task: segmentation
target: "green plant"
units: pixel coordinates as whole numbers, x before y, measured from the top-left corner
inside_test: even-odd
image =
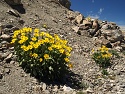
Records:
[[[85,94],[81,91],[79,91],[75,94]]]
[[[104,68],[110,66],[110,62],[112,55],[112,53],[110,53],[108,48],[106,46],[102,46],[102,47],[96,50],[97,51],[92,50],[93,54],[92,53],[92,57],[97,64],[101,67]]]
[[[119,53],[118,55],[117,51],[113,50],[109,50],[110,53],[114,56],[116,56],[116,58],[120,58]]]
[[[125,51],[121,52],[125,55]]]
[[[82,81],[83,82],[79,83],[79,87],[82,88],[86,89],[90,86],[88,84]]]
[[[72,49],[72,48],[67,45],[67,41],[65,40],[60,39],[58,35],[55,35],[53,36],[48,33],[44,32],[40,32],[40,30],[38,29],[26,28],[25,28],[18,30],[14,31],[14,35],[13,35],[11,43],[14,44],[15,52],[16,56],[17,55],[20,66],[24,67],[23,68],[26,72],[30,72],[31,74],[32,75],[41,79],[43,78],[52,80],[56,79],[60,79],[64,77],[67,72],[68,72],[69,68],[71,68],[74,66],[70,63],[69,59],[70,53]]]
[[[102,69],[102,74],[104,75],[108,75],[109,74],[106,69]]]

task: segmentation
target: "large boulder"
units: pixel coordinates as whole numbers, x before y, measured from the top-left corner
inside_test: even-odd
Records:
[[[124,39],[124,37],[121,30],[102,30],[102,33],[109,41],[114,42],[120,41]]]
[[[80,14],[75,18],[75,22],[80,25],[82,23],[83,19],[83,16],[84,15]]]
[[[75,12],[70,10],[68,11],[66,16],[69,20],[74,22],[76,17],[81,14],[77,11],[75,11]]]
[[[88,26],[92,26],[92,22],[85,19],[85,21],[84,19],[82,25]]]
[[[21,4],[21,0],[6,0],[4,1],[10,5],[17,5]]]
[[[70,9],[71,3],[69,0],[58,0],[60,4],[69,9]]]

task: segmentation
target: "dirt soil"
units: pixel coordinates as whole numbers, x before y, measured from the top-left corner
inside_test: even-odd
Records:
[[[47,32],[50,32],[51,34],[55,33],[59,35],[64,39],[66,39],[69,41],[69,45],[73,48],[70,59],[74,66],[72,70],[73,74],[72,76],[76,74],[76,79],[81,79],[88,85],[92,88],[95,85],[93,81],[94,78],[97,73],[101,73],[99,68],[91,58],[91,55],[90,55],[92,48],[96,47],[96,45],[94,45],[94,39],[87,36],[81,35],[79,35],[70,28],[74,25],[72,24],[66,16],[69,10],[58,3],[55,2],[50,0],[22,0],[23,5],[17,6],[11,6],[2,0],[0,2],[0,23],[4,25],[12,25],[16,28],[29,27],[36,28],[36,27],[41,29],[42,25],[45,24],[49,27],[48,28]],[[38,86],[43,83],[41,82],[39,83],[35,78],[30,76],[30,74],[24,72],[24,71],[20,66],[19,68],[18,62],[14,62],[6,63],[2,61],[0,63],[0,70],[3,74],[2,80],[1,78],[0,80],[0,94],[50,94],[66,94],[64,93],[55,93],[51,92],[47,93],[49,91],[42,92],[42,90],[37,89],[36,86]],[[10,11],[13,10],[18,14],[18,17],[15,16],[8,13],[8,11]],[[87,93],[90,94],[105,94],[103,93],[95,93],[99,91],[95,89],[93,93]],[[116,62],[121,64],[121,61],[117,58]],[[120,59],[125,63],[125,59],[124,58]],[[123,74],[123,78],[125,78],[124,72]],[[66,85],[70,85],[66,81]],[[71,85],[72,89],[73,88],[75,87]],[[12,52],[8,50],[7,50],[5,51]],[[49,85],[47,87],[49,90]],[[76,91],[78,90],[80,89],[76,89]],[[14,57],[13,60],[15,59]],[[59,84],[54,84],[57,85]],[[112,94],[114,93],[109,93]]]

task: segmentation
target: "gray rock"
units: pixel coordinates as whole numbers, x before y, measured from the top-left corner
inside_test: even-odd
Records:
[[[57,85],[55,86],[54,87],[53,91],[56,92],[58,91],[58,86]]]
[[[10,69],[9,68],[5,68],[4,72],[5,70],[5,73],[9,74],[10,73]]]
[[[108,40],[112,42],[115,42],[120,41],[124,39],[124,37],[122,33],[122,31],[118,30],[102,30],[102,34],[106,37],[107,37]]]
[[[92,26],[92,22],[85,20],[84,19],[82,25],[88,26]]]
[[[91,27],[81,24],[79,28],[81,30],[87,30]]]
[[[42,86],[42,90],[45,91],[47,87],[45,83],[43,83]]]
[[[0,53],[0,58],[3,59],[1,58],[6,58],[9,54],[10,53]]]
[[[41,28],[40,31],[44,32],[47,31],[45,28]]]
[[[4,40],[9,40],[10,39],[10,35],[4,34],[0,36],[0,38],[2,38]]]
[[[70,9],[71,3],[69,0],[58,0],[60,4],[69,9]]]
[[[101,29],[108,30],[109,29],[109,25],[108,24],[104,24],[106,25],[103,25]]]
[[[72,29],[76,32],[78,32],[79,28],[78,26],[73,26]]]
[[[93,88],[88,87],[90,88],[87,88],[86,92],[89,93],[93,93],[95,92],[91,89]]]
[[[14,64],[16,62],[14,61],[10,61],[10,64]]]
[[[73,89],[64,85],[63,88],[64,92],[69,92],[73,91]]]
[[[112,32],[110,39],[108,36],[108,40],[112,42],[115,42],[123,40],[124,38],[121,31],[119,30],[112,30],[111,34]]]
[[[4,78],[3,77],[3,73],[4,72],[0,71],[0,79]]]
[[[14,9],[10,9],[6,12],[9,14],[17,17],[20,17],[19,13],[13,10]]]
[[[75,18],[75,22],[80,25],[81,24],[83,19],[83,15],[81,14],[80,14]]]
[[[12,55],[14,54],[11,53],[3,60],[7,62],[5,63],[10,63],[11,59],[12,61]]]
[[[71,21],[74,22],[74,19],[81,13],[77,12],[74,12],[69,10],[67,13],[66,17]]]

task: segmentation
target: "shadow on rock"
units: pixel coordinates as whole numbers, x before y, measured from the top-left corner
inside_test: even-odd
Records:
[[[26,13],[25,8],[24,9],[23,4],[19,4],[21,5],[10,5],[10,7],[18,11],[19,13],[24,14]]]
[[[39,82],[39,83],[43,82],[47,84],[48,85],[56,86],[54,85],[60,86],[64,86],[64,85],[73,89],[75,89],[79,90],[84,88],[83,84],[82,83],[82,76],[78,74],[76,74],[71,71],[70,71],[68,75],[66,75],[63,79],[59,80],[54,80],[52,81],[48,80],[45,78],[41,80],[42,79],[37,78]]]

